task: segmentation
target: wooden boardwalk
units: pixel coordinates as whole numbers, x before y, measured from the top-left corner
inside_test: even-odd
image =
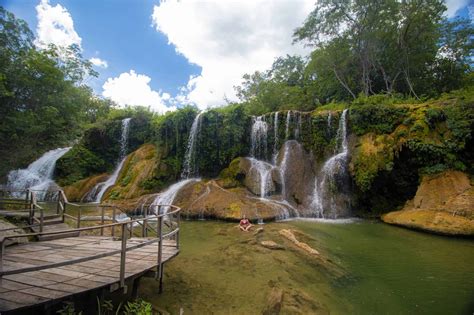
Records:
[[[154,271],[155,278],[160,281],[160,291],[163,274],[163,264],[179,254],[180,208],[172,205],[152,205],[143,217],[119,221],[116,215],[121,209],[108,205],[97,205],[100,210],[99,221],[92,224],[90,219],[81,216],[82,206],[68,202],[63,192],[59,191],[57,202],[57,211],[52,221],[37,203],[33,192],[29,192],[30,197],[28,226],[0,230],[0,287],[0,314],[10,313],[21,314],[25,311],[37,310],[48,313],[54,305],[63,300],[71,298],[75,295],[89,291],[99,292],[98,290],[114,291],[120,289],[127,293],[127,285],[133,284],[132,292],[136,290],[139,278],[150,271]],[[22,230],[23,234],[11,234],[15,230]],[[106,210],[113,213],[111,217],[105,215]],[[3,204],[16,201],[4,199]],[[33,234],[23,232],[28,229],[33,230]],[[69,225],[65,224],[67,220],[72,220]],[[28,238],[29,242],[20,242]],[[77,228],[70,228],[71,224]],[[87,226],[81,226],[81,222]]]
[[[120,280],[120,254],[113,255],[78,263],[70,264],[55,268],[50,268],[4,276],[0,281],[0,312],[9,311],[46,303],[90,290],[106,287],[118,287]],[[3,257],[4,263],[4,271],[8,271],[23,268],[39,266],[54,263],[66,262],[70,260],[83,258],[101,253],[111,252],[121,248],[121,242],[108,237],[92,236],[83,236],[17,245],[8,249]],[[148,245],[127,251],[125,263],[125,278],[135,278],[157,267],[157,243]],[[179,251],[174,240],[163,241],[162,264],[177,255]],[[139,245],[150,238],[132,238],[127,241],[128,246]]]

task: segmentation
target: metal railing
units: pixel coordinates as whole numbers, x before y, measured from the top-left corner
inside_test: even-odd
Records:
[[[57,214],[61,215],[63,223],[67,217],[77,222],[76,228],[70,229],[47,232],[43,232],[44,217],[43,210],[37,203],[34,192],[28,191],[27,198],[32,206],[33,214],[33,219],[38,220],[34,216],[34,210],[40,209],[40,218],[39,220],[40,232],[0,236],[0,281],[3,276],[51,268],[60,267],[115,255],[120,253],[120,288],[125,287],[125,267],[126,253],[131,250],[155,243],[158,243],[157,250],[157,269],[154,278],[161,281],[163,275],[162,266],[163,239],[174,237],[176,243],[175,247],[179,250],[180,213],[181,209],[173,205],[150,205],[151,212],[159,214],[150,215],[146,215],[142,218],[130,219],[125,221],[117,222],[116,215],[118,211],[123,212],[120,208],[110,205],[96,205],[101,208],[100,221],[101,224],[87,227],[81,227],[81,224],[84,220],[81,215],[81,208],[85,206],[68,202],[64,192],[60,190],[58,196]],[[31,237],[65,235],[76,233],[80,234],[87,231],[100,230],[100,235],[104,236],[104,230],[110,227],[111,237],[115,238],[115,229],[120,228],[120,235],[121,245],[121,249],[65,261],[14,269],[4,270],[5,245],[7,240],[23,237]],[[138,234],[147,240],[138,244],[127,246],[127,239],[133,237],[134,227],[140,227]],[[66,213],[66,206],[78,207],[78,212],[76,217],[72,216]],[[112,218],[109,219],[105,217],[105,208],[112,208]],[[149,230],[154,233],[155,237],[149,238]],[[161,209],[166,209],[166,213],[162,213]],[[0,231],[12,230],[16,228],[6,229]],[[113,221],[105,225],[105,221]],[[38,224],[34,224],[30,226],[38,226]]]

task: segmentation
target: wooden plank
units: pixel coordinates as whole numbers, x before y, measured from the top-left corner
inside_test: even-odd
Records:
[[[98,288],[106,285],[106,283],[92,280],[93,279],[91,279],[81,278],[68,281],[64,283],[59,284],[62,285],[70,285],[75,286],[82,287],[88,290]]]
[[[25,284],[20,283],[6,279],[2,279],[0,282],[0,287],[4,290],[8,291],[13,290],[18,290],[27,288],[31,286],[29,286]]]
[[[42,286],[52,284],[56,283],[54,282],[56,281],[33,278],[28,277],[23,274],[18,274],[14,275],[4,276],[3,278],[13,281],[29,285],[36,286]]]
[[[2,294],[0,298],[6,300],[11,301],[15,301],[13,302],[18,303],[26,305],[32,305],[45,302],[49,300],[50,299],[34,295],[29,294],[24,292],[14,291],[10,291],[8,292],[2,293]]]
[[[78,278],[87,276],[88,274],[80,272],[69,270],[62,269],[58,268],[49,268],[51,269],[46,269],[41,272],[45,273],[49,273],[59,275],[67,276],[71,278]]]
[[[48,289],[57,290],[65,292],[72,294],[74,294],[86,291],[90,289],[89,287],[85,286],[71,284],[61,283],[55,283],[57,284],[45,286],[44,288]]]
[[[47,299],[55,299],[63,297],[67,295],[68,295],[68,293],[63,291],[58,291],[56,286],[54,286],[54,289],[51,289],[36,287],[25,289],[18,291],[19,292],[28,294]]]
[[[14,303],[14,301],[2,299],[0,295],[0,312],[2,312],[17,309],[21,307],[25,306],[25,304],[21,304],[15,301]]]

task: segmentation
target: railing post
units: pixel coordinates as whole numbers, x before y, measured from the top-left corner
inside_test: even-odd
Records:
[[[128,223],[130,224],[129,235],[130,233],[130,238],[134,237],[133,236],[133,223],[132,222]],[[132,220],[131,218],[130,221]]]
[[[5,243],[5,239],[4,237],[0,237],[0,281],[2,280],[3,274],[3,263],[4,257]]]
[[[63,191],[61,189],[61,193],[63,204],[62,220],[63,224],[65,222],[65,218],[66,208],[67,204],[65,195]]]
[[[157,266],[157,271],[155,275],[155,279],[160,281],[159,288],[159,293],[163,292],[162,291],[162,274],[163,276],[162,269],[162,240],[162,229],[163,217],[160,215],[158,218],[157,234],[158,238],[158,245]]]
[[[40,212],[40,233],[44,232],[43,231],[44,217],[44,215],[43,210],[41,207]]]
[[[120,271],[120,287],[123,288],[126,293],[125,280],[125,271],[126,255],[127,231],[126,231],[128,223],[127,224],[126,222],[122,224],[122,235],[121,250]]]
[[[147,218],[145,217],[143,221],[142,228],[142,237],[147,237]]]
[[[104,225],[104,207],[101,207],[101,225]],[[104,229],[102,226],[100,234],[102,237],[104,233]]]
[[[179,211],[176,213],[177,217],[177,225],[176,242],[176,247],[179,251],[180,246],[179,242],[180,240],[179,236],[180,232],[180,211]]]
[[[116,209],[117,208],[113,207],[112,222],[115,223],[116,223]],[[112,237],[116,236],[115,235],[115,226],[112,226],[112,231],[111,229]]]
[[[81,207],[78,207],[77,218],[77,228],[80,228],[81,224]]]
[[[28,216],[29,214],[28,222],[29,220],[29,224],[34,224],[32,223],[33,219],[31,215],[31,205],[28,199],[29,199],[30,194],[30,190],[28,189],[26,190],[25,203],[25,207],[29,207],[27,208],[25,208],[30,210]]]
[[[61,191],[58,191],[58,195],[57,206],[57,215],[59,215],[60,211],[61,194]]]

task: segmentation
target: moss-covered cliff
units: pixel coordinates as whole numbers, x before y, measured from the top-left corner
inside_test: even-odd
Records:
[[[358,99],[350,104],[332,104],[321,107],[311,112],[283,111],[262,116],[268,127],[265,142],[260,158],[270,161],[282,148],[286,141],[295,140],[302,145],[300,157],[309,164],[301,174],[301,179],[309,172],[318,173],[324,162],[336,151],[342,109],[349,108],[347,122],[349,146],[349,169],[351,193],[351,207],[355,214],[363,216],[379,216],[384,213],[402,208],[406,201],[414,197],[422,176],[450,170],[462,171],[472,177],[474,164],[473,143],[474,115],[474,92],[469,89],[447,95],[438,100],[408,104],[383,96]],[[115,186],[108,191],[105,198],[111,200],[135,198],[141,195],[159,191],[180,178],[190,129],[198,111],[189,107],[166,115],[132,120],[129,153],[141,144],[149,143],[128,156]],[[252,116],[248,115],[242,105],[234,105],[223,108],[209,110],[202,115],[201,127],[196,139],[196,167],[200,175],[207,178],[217,178],[216,184],[224,189],[246,189],[250,193],[256,193],[248,183],[248,174],[242,167],[242,158],[249,155]],[[83,138],[71,151],[58,161],[57,176],[59,184],[84,187],[93,182],[90,178],[111,170],[116,161],[120,125],[118,120],[109,122],[102,127],[95,126],[86,132]],[[305,206],[303,192],[308,195],[311,189],[309,181],[292,183],[292,200],[298,206]],[[275,194],[282,190],[275,174]],[[292,173],[298,173],[294,167]]]

